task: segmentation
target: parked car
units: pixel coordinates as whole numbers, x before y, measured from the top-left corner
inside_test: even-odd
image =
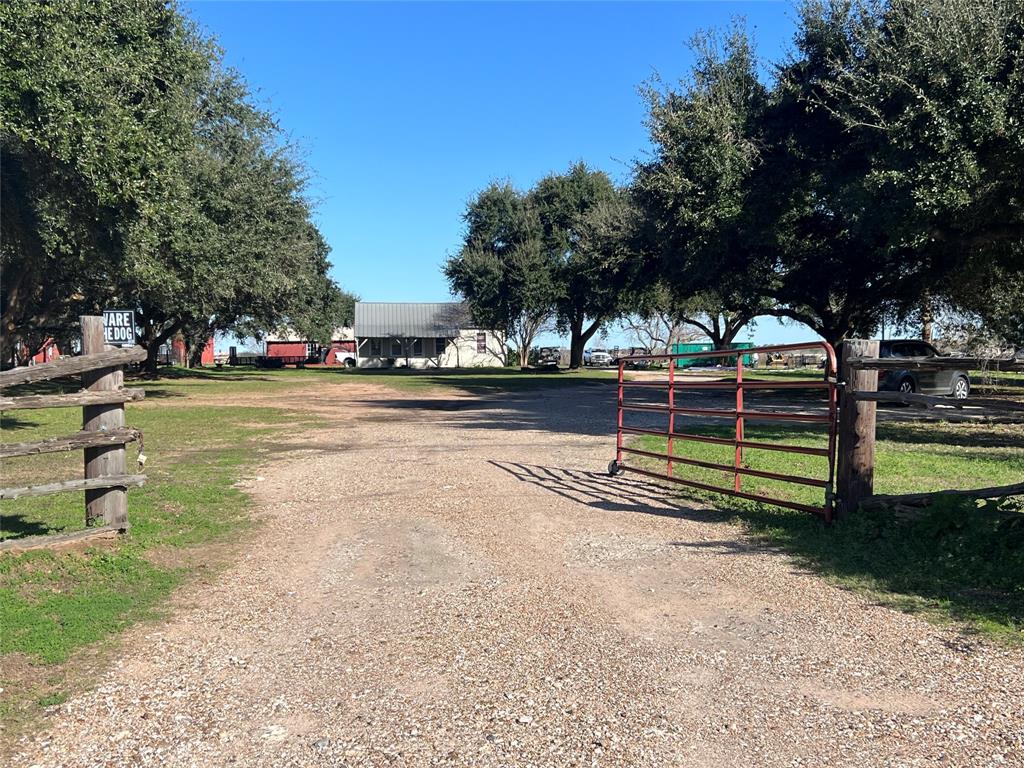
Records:
[[[612,364],[613,359],[611,355],[607,350],[601,349],[595,349],[590,351],[588,356],[585,351],[584,360],[584,364],[596,367],[604,367]]]
[[[618,365],[621,358],[626,358],[639,355],[648,355],[652,353],[648,348],[636,347],[632,347],[627,350],[619,350],[619,356],[612,360],[612,365]],[[626,362],[624,367],[631,369],[644,369],[649,368],[651,364],[651,360],[631,360]]]
[[[878,390],[883,391],[896,391],[906,393],[934,394],[954,397],[958,399],[967,399],[971,388],[968,372],[952,367],[947,368],[915,370],[911,369],[879,370]],[[942,357],[930,343],[918,340],[882,340],[879,346],[879,358],[911,358]]]
[[[540,368],[557,368],[561,360],[561,350],[556,347],[540,347],[535,350],[534,366]]]

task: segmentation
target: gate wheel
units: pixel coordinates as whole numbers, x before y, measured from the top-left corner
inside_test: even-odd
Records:
[[[613,459],[608,465],[608,474],[613,477],[622,474],[624,471],[620,466],[617,461]]]

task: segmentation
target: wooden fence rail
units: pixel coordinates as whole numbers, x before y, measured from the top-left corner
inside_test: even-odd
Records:
[[[943,356],[914,358],[881,358],[870,356],[854,355],[847,361],[852,367],[863,370],[919,370],[956,369],[971,371],[1024,371],[1024,360],[1012,358],[947,357]]]
[[[101,369],[118,368],[125,364],[145,360],[147,355],[145,348],[138,346],[127,348],[110,349],[87,354],[83,345],[83,355],[66,358],[46,363],[15,368],[0,372],[0,389],[20,384],[31,383],[91,372]],[[99,342],[103,345],[102,328],[102,318],[89,318],[99,320]],[[83,344],[86,336],[86,330],[83,326]]]
[[[145,391],[141,389],[124,389],[117,391],[92,391],[84,390],[80,392],[66,394],[44,395],[29,395],[17,397],[0,397],[0,411],[53,408],[124,403],[142,400],[145,396]]]
[[[966,411],[972,415],[983,416],[1007,413],[1024,415],[1024,403],[1020,403],[990,398],[972,398],[958,400],[948,397],[924,395],[912,393],[868,391],[870,392],[855,392],[853,396],[858,401],[897,403],[943,411],[942,415],[946,416],[948,411]]]
[[[142,433],[125,425],[125,403],[144,399],[143,391],[123,388],[123,365],[146,359],[146,350],[139,346],[122,349],[107,348],[104,342],[102,317],[82,316],[82,356],[0,372],[0,388],[81,374],[84,390],[76,393],[51,395],[0,396],[0,411],[60,407],[81,407],[83,412],[83,430],[71,435],[0,446],[0,459],[74,450],[84,450],[84,478],[31,486],[0,488],[0,501],[72,491],[85,491],[85,530],[51,536],[30,537],[0,541],[0,551],[14,551],[69,543],[128,529],[127,488],[144,485],[146,475],[128,473],[126,469],[126,444],[142,440]],[[88,527],[102,520],[105,527]]]
[[[130,428],[119,428],[114,430],[86,431],[84,430],[69,436],[44,439],[40,441],[8,444],[0,444],[0,459],[74,450],[107,445],[117,445],[137,441],[142,434],[137,430]]]
[[[917,358],[878,358],[878,341],[851,340],[845,342],[840,374],[843,390],[840,405],[840,437],[837,474],[838,511],[840,515],[854,513],[858,508],[924,506],[943,495],[977,499],[1024,493],[1024,483],[989,488],[894,495],[875,495],[873,491],[876,426],[876,403],[881,402],[899,403],[929,409],[929,415],[944,419],[987,418],[995,416],[1011,420],[1024,417],[1024,403],[988,398],[970,398],[963,400],[909,393],[877,391],[877,370],[912,370],[947,369],[1002,371],[1024,371],[1024,361],[1012,359],[957,358],[947,357]]]

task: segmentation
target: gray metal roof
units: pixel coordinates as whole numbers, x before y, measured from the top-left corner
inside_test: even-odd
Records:
[[[355,302],[355,334],[357,338],[386,337],[453,337],[459,335],[460,330],[473,327],[469,312],[465,304],[456,302],[436,303],[360,302]]]

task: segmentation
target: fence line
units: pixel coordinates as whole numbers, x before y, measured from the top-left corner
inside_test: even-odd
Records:
[[[854,396],[858,401],[890,402],[941,410],[948,409],[977,409],[971,412],[977,415],[986,415],[977,411],[1003,412],[1024,414],[1024,403],[1018,403],[988,398],[970,398],[962,400],[951,399],[948,397],[896,392],[879,392],[856,392]]]
[[[128,529],[127,488],[143,486],[147,479],[144,474],[129,474],[126,469],[126,443],[143,440],[141,432],[125,425],[125,403],[142,400],[143,391],[123,388],[123,365],[146,359],[146,350],[141,347],[118,349],[105,348],[102,317],[82,316],[82,356],[0,372],[0,388],[81,374],[84,388],[82,392],[60,395],[29,395],[17,397],[0,397],[0,411],[57,407],[82,407],[83,429],[71,435],[0,446],[0,458],[37,455],[62,451],[84,450],[84,477],[80,479],[19,487],[0,488],[0,501],[72,491],[85,492],[85,530],[64,534],[0,540],[0,551],[12,551],[67,544]],[[104,527],[88,527],[100,520]]]
[[[140,430],[124,427],[109,431],[80,431],[72,435],[45,439],[40,441],[0,445],[0,459],[74,450],[106,445],[124,444],[141,439]]]
[[[974,417],[1012,419],[1024,417],[1024,403],[985,398],[959,400],[919,394],[877,391],[877,370],[921,370],[944,369],[1024,371],[1024,361],[1003,359],[932,357],[928,358],[878,358],[878,342],[851,340],[844,343],[846,352],[841,369],[843,388],[840,411],[839,492],[842,510],[847,514],[861,508],[925,506],[941,496],[980,499],[1024,493],[1024,483],[970,490],[945,490],[925,493],[878,495],[873,493],[876,408],[877,402],[896,402],[927,409],[927,417],[961,420]]]
[[[22,384],[31,383],[90,372],[100,369],[119,367],[125,364],[145,360],[147,356],[146,349],[140,346],[110,349],[93,353],[85,353],[79,356],[65,358],[55,361],[29,366],[24,366],[0,372],[0,388]],[[102,328],[102,318],[87,318],[99,320],[99,343],[103,345]],[[83,325],[83,337],[86,330]]]
[[[47,395],[30,395],[15,397],[0,397],[0,411],[50,408],[123,403],[138,401],[144,399],[145,391],[141,389],[123,389],[118,391],[92,391],[84,390],[76,393]]]
[[[879,358],[875,356],[853,355],[848,362],[852,367],[868,370],[924,370],[956,368],[957,369],[983,371],[1024,371],[1024,360],[1009,358],[946,357],[942,356],[915,358]]]

